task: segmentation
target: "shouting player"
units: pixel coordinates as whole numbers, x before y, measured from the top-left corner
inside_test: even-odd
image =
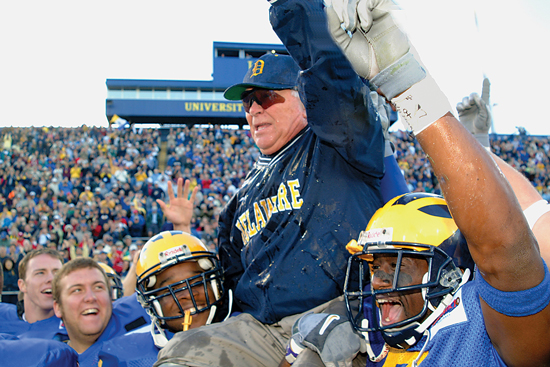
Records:
[[[370,278],[370,284],[360,288],[346,287],[347,299],[359,299],[363,312],[356,314],[350,310],[351,322],[371,342],[363,346],[369,354],[369,365],[386,366],[408,365],[439,366],[443,365],[486,366],[541,366],[550,364],[550,347],[546,341],[550,333],[550,277],[535,237],[510,184],[491,156],[450,112],[451,108],[446,98],[409,50],[407,39],[394,24],[389,11],[394,4],[390,1],[357,1],[350,10],[347,0],[333,0],[329,15],[337,26],[331,28],[359,74],[368,79],[397,109],[429,158],[446,200],[425,194],[407,194],[389,202],[375,214],[362,234],[348,246],[358,270],[349,269],[349,275]],[[334,345],[345,346],[342,340],[353,340],[353,334],[342,316],[307,315],[297,323],[298,331],[293,338],[295,345],[307,345],[317,350],[326,365],[351,363],[350,355],[337,354]],[[456,262],[467,257],[464,247],[451,243],[463,235],[476,266],[474,280],[467,282],[470,266]],[[339,25],[349,16],[355,20],[356,29],[348,29],[352,37]],[[377,335],[382,335],[389,347],[372,348]]]

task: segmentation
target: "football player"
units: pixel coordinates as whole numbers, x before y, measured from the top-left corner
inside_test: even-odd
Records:
[[[90,258],[77,258],[65,264],[56,275],[52,284],[54,304],[54,311],[57,317],[63,320],[69,339],[68,343],[79,355],[79,363],[80,367],[97,366],[100,346],[105,341],[135,330],[149,322],[149,317],[135,300],[130,297],[124,297],[112,303],[111,281],[101,266],[94,260]]]
[[[123,297],[123,287],[121,279],[119,275],[115,272],[113,268],[106,264],[101,262],[98,262],[108,276],[110,280],[110,286],[112,293],[111,297],[113,301]]]
[[[198,238],[181,231],[164,231],[151,238],[144,246],[140,253],[137,264],[137,291],[139,300],[152,319],[150,333],[135,333],[116,338],[103,344],[99,357],[104,367],[111,366],[130,365],[137,360],[142,365],[152,365],[157,359],[158,352],[175,333],[193,329],[220,320],[221,315],[220,311],[221,303],[224,298],[223,273],[215,253],[208,249]]]
[[[48,339],[55,338],[62,340],[66,337],[66,332],[60,319],[54,316],[52,292],[52,281],[55,274],[63,265],[63,259],[59,252],[48,248],[31,251],[25,255],[19,264],[19,275],[18,286],[23,297],[17,306],[0,302],[0,313],[3,333],[17,335],[22,338],[27,337],[35,337]]]
[[[336,24],[330,28],[358,73],[393,104],[424,150],[441,185],[445,201],[421,194],[408,194],[389,202],[375,214],[358,240],[347,245],[359,270],[348,269],[348,274],[370,279],[370,285],[357,289],[346,286],[346,299],[357,298],[365,311],[357,315],[350,309],[350,320],[369,342],[372,336],[381,335],[389,347],[369,351],[367,342],[356,349],[369,352],[369,365],[387,366],[408,365],[439,366],[443,365],[486,366],[546,366],[550,360],[550,347],[546,341],[550,333],[550,276],[529,223],[525,216],[512,187],[493,158],[475,138],[452,114],[449,102],[412,52],[406,37],[394,23],[390,13],[394,5],[391,1],[355,1],[333,0],[329,18]],[[352,339],[348,321],[340,315],[307,316],[296,323],[297,331],[292,339],[298,346],[310,346],[319,353],[325,365],[351,364],[351,358],[335,346],[344,346]],[[467,241],[468,249],[476,265],[473,281],[467,282],[469,271],[461,271],[453,259],[463,259],[461,247],[448,247],[447,239],[455,236],[456,231],[448,230],[452,219]],[[342,29],[353,23],[354,29]],[[446,206],[449,214],[441,214]],[[288,363],[296,356],[291,353]]]

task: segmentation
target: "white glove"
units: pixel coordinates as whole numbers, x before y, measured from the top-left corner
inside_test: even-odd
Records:
[[[338,18],[340,22],[347,31],[354,32],[356,28],[357,22],[357,5],[360,0],[324,0],[325,6],[327,7],[331,7],[333,12]]]
[[[391,15],[390,11],[395,9],[395,4],[390,0],[359,0],[355,3],[356,17],[355,30],[348,33],[341,25],[346,23],[344,18],[353,19],[353,13],[347,5],[351,4],[349,0],[331,0],[333,6],[327,6],[326,10],[328,21],[328,27],[335,41],[343,51],[358,74],[364,78],[368,79],[372,90],[379,90],[386,98],[392,102],[411,130],[417,134],[444,115],[452,109],[446,97],[433,79],[427,74],[413,54],[407,37],[398,27]],[[347,13],[340,10],[346,8]]]
[[[390,0],[332,0],[332,6],[326,6],[329,29],[334,39],[346,55],[356,72],[365,79],[369,80],[374,90],[380,88],[385,97],[389,100],[425,77],[425,72],[410,52],[410,46],[407,36],[398,28],[390,12],[399,8]]]
[[[466,97],[460,102],[456,106],[460,122],[468,129],[485,148],[490,148],[489,136],[488,133],[491,126],[491,114],[488,105],[490,90],[490,81],[485,77],[483,84],[483,90],[481,99],[477,93],[473,93]]]

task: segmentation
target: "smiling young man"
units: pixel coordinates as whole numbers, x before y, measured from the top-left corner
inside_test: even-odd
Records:
[[[70,339],[69,344],[74,349],[81,354],[94,344],[105,329],[112,315],[112,304],[109,284],[110,280],[100,265],[95,261],[89,258],[78,258],[67,263],[59,273],[53,285],[54,293],[54,306],[55,314],[64,321]]]
[[[111,296],[110,279],[100,265],[94,260],[90,258],[77,258],[65,264],[56,275],[52,285],[55,314],[63,320],[69,339],[68,344],[79,353],[79,363],[81,367],[92,366],[97,366],[98,360],[98,355],[102,342],[134,330],[146,324],[149,318],[133,297],[123,297],[113,303]]]
[[[61,255],[57,251],[49,249],[43,249],[30,252],[19,264],[19,271],[20,277],[18,284],[23,297],[24,312],[22,316],[27,322],[32,323],[52,317],[54,314],[53,308],[52,285],[52,281],[57,271],[62,267],[63,263]]]
[[[18,284],[22,298],[17,305],[0,303],[0,311],[2,327],[2,332],[24,338],[41,338],[50,339],[55,338],[63,340],[67,335],[60,319],[54,316],[52,290],[52,281],[56,272],[63,266],[63,259],[58,251],[46,248],[32,251],[25,255],[19,264],[19,277]]]

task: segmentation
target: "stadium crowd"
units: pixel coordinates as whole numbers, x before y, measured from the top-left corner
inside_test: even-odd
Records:
[[[212,249],[216,249],[217,237],[217,219],[221,210],[244,180],[245,176],[259,156],[259,152],[247,130],[222,129],[219,125],[211,128],[186,127],[171,128],[164,139],[159,129],[120,130],[82,126],[78,128],[5,128],[2,132],[2,149],[0,153],[0,256],[4,271],[4,291],[17,291],[18,265],[24,254],[33,249],[47,247],[61,251],[66,261],[80,256],[93,257],[108,264],[121,276],[125,276],[131,264],[132,254],[142,246],[145,240],[169,226],[155,200],[165,200],[168,181],[175,183],[178,177],[191,180],[191,188],[199,185],[191,233],[200,238]],[[550,137],[519,135],[495,135],[491,137],[492,150],[531,181],[545,200],[550,200],[550,184],[549,165]],[[428,161],[417,141],[406,132],[398,130],[389,134],[395,147],[397,160],[411,191],[441,194],[439,186]],[[164,162],[159,163],[162,141],[166,141]],[[15,302],[15,297],[4,296],[4,301]]]

